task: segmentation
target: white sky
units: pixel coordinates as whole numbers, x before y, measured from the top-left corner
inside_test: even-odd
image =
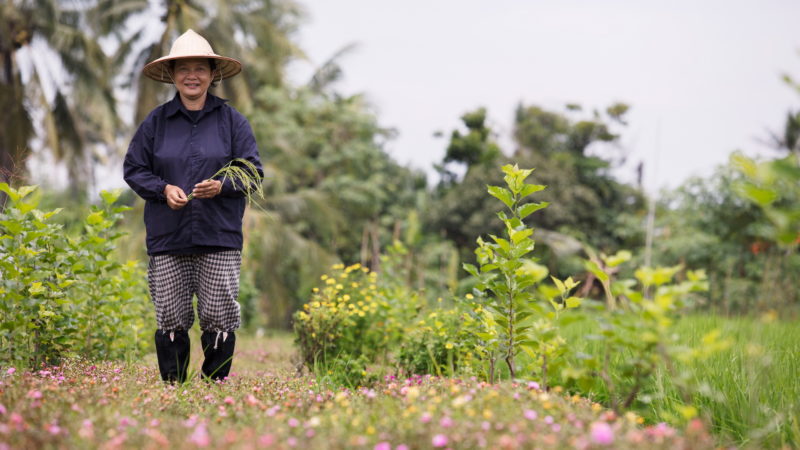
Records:
[[[400,134],[387,149],[400,162],[432,172],[433,163],[441,161],[448,138],[433,138],[433,131],[442,130],[448,137],[465,111],[487,106],[491,125],[501,133],[500,141],[506,150],[512,150],[509,138],[514,108],[520,101],[560,111],[569,102],[581,103],[587,111],[621,101],[630,104],[629,125],[623,132],[622,144],[629,153],[629,164],[616,172],[622,181],[634,181],[634,164],[645,160],[645,185],[651,189],[664,186],[675,187],[691,175],[707,176],[737,148],[751,155],[771,153],[764,144],[769,130],[780,131],[787,110],[800,108],[800,97],[780,80],[780,75],[787,72],[800,79],[800,2],[793,0],[732,1],[716,0],[675,0],[664,2],[645,0],[562,0],[558,1],[508,0],[299,0],[307,9],[309,20],[300,30],[299,46],[307,52],[310,63],[295,63],[289,73],[294,82],[304,82],[314,68],[350,42],[360,46],[342,61],[345,77],[338,87],[344,94],[365,93],[379,115],[382,125],[396,128]]]

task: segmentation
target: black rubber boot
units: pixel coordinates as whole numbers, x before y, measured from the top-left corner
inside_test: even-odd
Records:
[[[223,379],[228,376],[231,368],[235,345],[235,336],[234,332],[226,332],[204,331],[201,336],[201,343],[205,357],[202,369],[204,377],[212,380]]]
[[[166,382],[177,382],[182,383],[186,380],[190,354],[190,341],[188,332],[183,330],[167,331],[157,330],[155,334],[155,344],[157,355],[159,368],[162,379]]]

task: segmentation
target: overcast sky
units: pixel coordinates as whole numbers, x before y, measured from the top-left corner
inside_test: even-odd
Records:
[[[341,61],[346,76],[337,88],[346,94],[365,93],[379,116],[382,125],[396,128],[400,135],[387,148],[397,161],[431,172],[432,164],[441,161],[448,140],[432,137],[436,130],[449,131],[460,126],[459,116],[479,106],[487,106],[491,125],[501,133],[500,141],[507,150],[513,150],[509,137],[514,109],[519,102],[561,111],[566,103],[581,103],[586,109],[601,108],[618,101],[630,104],[629,127],[623,131],[622,148],[629,153],[629,163],[616,173],[624,181],[634,181],[634,166],[644,160],[646,187],[676,186],[690,175],[706,176],[736,148],[752,155],[770,153],[765,144],[769,130],[779,131],[788,109],[800,109],[800,96],[780,81],[780,75],[787,72],[800,79],[800,1],[781,0],[745,1],[674,0],[667,2],[640,0],[561,0],[557,1],[487,0],[303,0],[309,19],[300,30],[299,44],[306,52],[310,62],[292,65],[289,76],[296,82],[306,81],[312,69],[352,42],[359,47]]]

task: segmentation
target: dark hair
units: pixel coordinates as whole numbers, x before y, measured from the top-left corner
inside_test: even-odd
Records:
[[[211,85],[208,87],[213,88],[218,86],[220,80],[214,79],[213,73],[217,68],[217,63],[215,58],[207,58],[212,76]],[[168,61],[170,72],[174,72],[177,59],[173,59]]]

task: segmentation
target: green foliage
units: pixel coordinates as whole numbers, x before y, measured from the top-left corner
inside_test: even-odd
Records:
[[[576,106],[566,113],[548,111],[538,107],[520,105],[516,112],[514,139],[517,147],[512,157],[497,155],[492,164],[472,164],[460,180],[445,173],[445,178],[434,193],[432,204],[424,214],[425,229],[442,234],[457,245],[462,261],[474,261],[472,250],[475,239],[481,235],[502,233],[502,225],[494,220],[496,208],[491,198],[485,196],[485,186],[502,184],[502,176],[492,166],[507,163],[537,168],[537,182],[549,186],[548,190],[541,193],[541,199],[552,205],[535,216],[536,227],[544,232],[538,235],[539,257],[555,275],[568,276],[581,264],[575,252],[581,249],[560,245],[566,239],[575,239],[608,252],[621,248],[635,248],[643,243],[643,197],[637,188],[617,182],[610,174],[610,169],[615,163],[612,152],[619,135],[614,129],[624,124],[625,105],[611,105],[605,116],[597,113],[588,116]],[[460,141],[452,137],[450,145],[460,145]],[[484,130],[481,135],[490,136],[492,132]]]
[[[61,357],[79,354],[92,357],[115,358],[139,354],[146,345],[143,334],[148,317],[145,278],[142,268],[133,261],[121,266],[112,256],[114,242],[122,235],[113,227],[126,207],[113,207],[120,191],[101,193],[102,205],[94,207],[84,222],[84,231],[76,237],[63,233],[62,227],[49,220],[60,210],[45,212],[38,210],[39,194],[36,187],[28,186],[15,189],[1,182],[0,189],[9,196],[9,202],[0,216],[0,312],[4,318],[0,330],[0,345],[3,363],[27,365],[57,362]]]
[[[357,264],[346,267],[340,264],[334,266],[332,272],[321,277],[322,287],[314,288],[310,301],[304,305],[302,310],[295,313],[293,323],[296,338],[304,364],[313,371],[328,370],[330,365],[345,363],[349,367],[358,361],[372,361],[385,360],[387,350],[398,343],[410,318],[403,316],[404,311],[409,311],[408,305],[414,303],[415,298],[388,298],[377,284],[377,274]],[[361,365],[355,373],[359,373],[365,368]]]
[[[797,246],[800,235],[800,188],[797,183],[800,178],[800,164],[795,154],[782,158],[759,163],[741,154],[733,154],[731,158],[732,164],[744,175],[744,179],[738,181],[733,187],[736,193],[759,207],[767,217],[768,222],[761,224],[760,232],[764,238],[772,240],[781,246],[791,250]]]
[[[596,305],[592,317],[598,323],[597,331],[584,336],[584,340],[596,342],[596,353],[578,355],[579,364],[567,374],[585,392],[603,392],[609,405],[617,411],[629,409],[640,396],[660,367],[666,367],[681,390],[685,403],[672,406],[678,413],[678,420],[692,419],[696,412],[689,403],[688,393],[693,387],[685,374],[673,371],[675,361],[689,362],[720,350],[727,344],[718,340],[718,333],[710,329],[702,347],[684,347],[673,330],[678,314],[685,308],[688,298],[695,293],[707,291],[708,285],[703,271],[687,271],[685,281],[674,281],[675,276],[683,270],[681,266],[652,268],[642,267],[636,270],[634,278],[616,278],[617,268],[631,258],[630,252],[623,251],[611,256],[593,256],[586,262],[588,270],[601,282],[606,298],[606,306]]]
[[[475,350],[478,343],[474,334],[474,319],[458,305],[451,307],[443,305],[443,300],[438,298],[437,307],[421,309],[417,317],[408,322],[397,353],[397,364],[401,371],[407,374],[434,374],[440,376],[464,376],[478,374],[481,369]]]
[[[481,108],[465,114],[461,117],[468,131],[464,136],[460,131],[454,130],[444,158],[444,163],[453,162],[461,163],[469,167],[479,163],[484,164],[490,164],[501,154],[499,146],[491,140],[491,130],[485,126],[486,116],[486,108]]]
[[[509,209],[510,216],[501,211],[498,216],[505,226],[504,238],[490,235],[492,242],[478,238],[476,252],[479,269],[469,263],[464,265],[465,270],[478,280],[475,286],[476,301],[481,307],[482,319],[487,329],[478,336],[483,338],[491,361],[497,355],[505,360],[511,377],[517,377],[515,361],[516,355],[524,348],[543,350],[541,344],[530,337],[534,329],[531,323],[532,319],[543,314],[542,309],[536,305],[534,295],[528,289],[538,281],[534,273],[525,270],[526,256],[534,249],[533,229],[526,226],[523,220],[532,213],[547,206],[547,203],[523,203],[524,198],[545,188],[541,185],[527,184],[525,180],[533,170],[523,170],[516,166],[507,165],[502,167],[507,187],[488,186],[488,193],[499,200]],[[494,379],[493,369],[489,378]]]
[[[800,293],[793,281],[800,273],[800,255],[777,244],[777,229],[766,212],[758,204],[742,196],[743,186],[753,182],[733,163],[721,167],[710,177],[705,179],[695,178],[689,180],[680,187],[663,196],[658,210],[656,228],[658,238],[654,240],[653,255],[654,264],[668,266],[681,264],[687,267],[705,268],[709,283],[709,292],[694,306],[724,313],[745,313],[797,307]],[[768,208],[782,208],[788,205],[794,187],[787,185],[780,188],[782,199]]]
[[[425,175],[399,166],[383,150],[382,145],[393,133],[381,127],[361,96],[343,97],[318,90],[263,88],[255,98],[257,109],[250,117],[262,154],[265,176],[265,199],[259,208],[251,209],[245,224],[249,257],[243,269],[252,272],[257,288],[263,293],[261,309],[266,313],[269,325],[286,328],[292,315],[310,295],[319,277],[332,265],[342,261],[348,264],[359,262],[373,269],[379,269],[381,249],[393,242],[393,234],[412,226],[405,221],[424,199]]]

